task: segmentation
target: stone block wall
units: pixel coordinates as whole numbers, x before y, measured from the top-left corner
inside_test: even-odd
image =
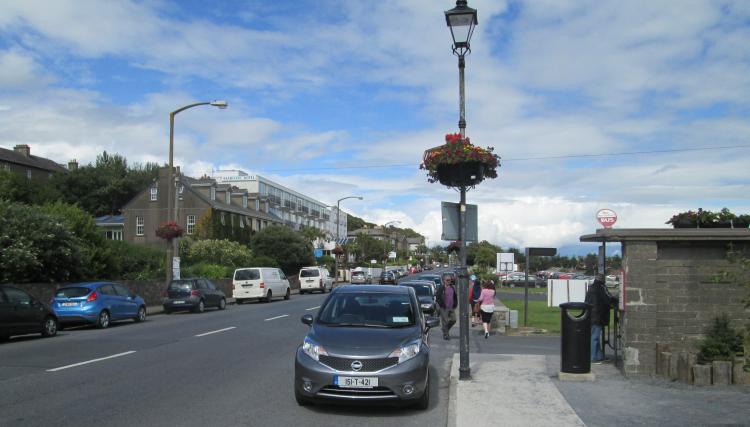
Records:
[[[625,303],[626,307],[622,317],[623,349],[624,357],[623,372],[626,376],[641,375],[654,375],[657,371],[657,344],[668,347],[673,351],[694,349],[703,332],[716,316],[726,313],[735,327],[744,327],[750,317],[750,313],[741,301],[748,290],[739,284],[716,281],[717,273],[735,268],[726,259],[727,242],[693,241],[663,241],[623,241],[623,266],[626,276]]]

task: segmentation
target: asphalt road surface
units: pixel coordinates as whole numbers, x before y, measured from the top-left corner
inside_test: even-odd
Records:
[[[449,365],[452,355],[458,351],[458,324],[451,330],[452,340],[444,341],[438,332],[431,337],[431,404],[427,411],[385,406],[323,406],[299,407],[294,400],[292,384],[295,352],[308,328],[298,320],[304,313],[314,313],[327,295],[293,295],[291,300],[228,306],[226,311],[208,310],[202,314],[182,313],[149,317],[145,323],[120,322],[103,331],[87,327],[61,331],[57,337],[42,340],[38,335],[16,338],[0,346],[0,425],[12,426],[165,425],[201,426],[278,426],[288,425],[311,426],[352,425],[363,426],[441,426],[447,423]],[[546,354],[557,354],[558,338],[534,337],[508,342],[507,337],[493,336],[485,341],[477,328],[472,330],[471,352]]]

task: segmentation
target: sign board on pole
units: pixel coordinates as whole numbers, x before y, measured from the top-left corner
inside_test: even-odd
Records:
[[[509,272],[514,271],[515,266],[514,255],[516,254],[512,253],[496,253],[497,265],[497,272]]]
[[[319,248],[317,248],[314,250],[314,254],[315,258],[319,258],[323,256],[323,249]]]
[[[174,280],[179,280],[180,278],[180,257],[173,257],[172,267],[173,273],[172,275]]]
[[[388,255],[389,259],[396,259],[397,255],[398,254],[394,251],[390,251]]]
[[[372,264],[376,264],[378,262],[374,259],[373,259],[369,262]]]
[[[606,228],[610,228],[614,225],[617,220],[617,214],[613,210],[607,209],[601,209],[596,213],[597,220],[602,226]]]
[[[459,203],[441,202],[442,220],[442,232],[441,239],[447,241],[454,241],[459,240]],[[466,242],[476,242],[478,239],[478,214],[477,205],[466,204]]]

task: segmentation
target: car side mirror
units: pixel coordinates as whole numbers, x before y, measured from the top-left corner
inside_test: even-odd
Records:
[[[310,326],[313,324],[313,316],[310,314],[306,314],[300,317],[302,318],[300,319],[302,323],[307,325]]]
[[[428,317],[427,317],[425,322],[426,330],[439,326],[440,322],[439,317],[430,316]]]

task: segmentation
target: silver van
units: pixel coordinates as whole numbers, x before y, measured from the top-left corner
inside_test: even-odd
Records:
[[[233,291],[233,297],[238,305],[250,300],[262,300],[269,303],[275,297],[282,297],[286,300],[290,300],[291,290],[290,285],[284,273],[279,268],[261,267],[255,268],[244,268],[236,269],[234,273],[232,285]]]

